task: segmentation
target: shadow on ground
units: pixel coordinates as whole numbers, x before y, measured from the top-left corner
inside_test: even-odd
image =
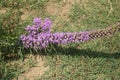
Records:
[[[110,53],[103,52],[93,51],[89,49],[79,49],[72,47],[66,48],[60,47],[56,47],[53,49],[49,49],[49,52],[48,50],[44,51],[46,50],[39,51],[35,52],[37,51],[33,51],[32,53],[28,50],[23,51],[24,54],[22,54],[24,58],[25,58],[27,54],[33,54],[35,56],[39,56],[37,55],[42,56],[48,56],[63,55],[68,55],[73,57],[76,56],[81,56],[93,58],[101,58],[99,57],[104,58],[111,58],[116,59],[120,58],[120,52]],[[16,54],[8,54],[10,55],[6,54],[1,55],[3,56],[5,60],[16,60],[20,58],[20,55]]]
[[[113,53],[109,53],[103,52],[93,51],[89,49],[84,49],[70,48],[65,48],[67,49],[63,49],[59,50],[61,49],[57,50],[60,52],[60,55],[69,55],[74,57],[75,56],[79,56],[90,57],[95,58],[99,57],[106,58],[114,58],[115,59],[120,58],[120,53],[119,52]]]

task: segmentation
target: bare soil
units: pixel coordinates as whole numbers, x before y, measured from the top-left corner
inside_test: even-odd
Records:
[[[39,77],[42,76],[45,72],[46,71],[50,68],[48,67],[46,67],[44,66],[45,62],[40,56],[37,56],[35,59],[33,55],[32,58],[33,56],[33,60],[34,58],[36,62],[35,66],[30,68],[23,73],[19,75],[18,80],[33,80],[37,78],[41,78]],[[25,63],[28,62],[29,59],[25,59],[24,61]],[[23,66],[24,66],[24,65],[23,64]]]
[[[67,20],[69,12],[73,4],[75,4],[75,1],[77,3],[81,1],[79,0],[74,0],[76,1],[72,0],[62,0],[62,1],[58,3],[59,2],[55,2],[55,0],[49,0],[49,1],[46,7],[46,11],[50,14],[52,15],[56,15],[66,20]]]

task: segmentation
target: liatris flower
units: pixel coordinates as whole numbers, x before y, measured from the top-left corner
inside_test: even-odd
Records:
[[[22,41],[24,46],[27,48],[41,48],[42,49],[48,46],[50,43],[55,44],[67,44],[71,43],[84,42],[88,40],[89,40],[89,33],[85,32],[80,32],[82,33],[40,33],[36,35],[38,36],[34,37],[34,36],[29,34],[28,36],[22,35],[21,38]]]
[[[39,18],[35,18],[33,21],[34,24],[31,26],[27,26],[25,29],[28,33],[27,37],[26,35],[21,35],[20,39],[22,42],[25,48],[41,49],[43,49],[48,46],[50,45],[48,44],[63,44],[76,43],[88,41],[92,39],[93,39],[106,36],[112,34],[114,34],[114,32],[119,31],[120,31],[120,24],[115,27],[114,29],[110,28],[102,30],[94,31],[88,31],[71,33],[72,32],[64,33],[51,33],[50,30],[51,24],[52,24],[50,19],[46,18],[42,23],[42,20]]]

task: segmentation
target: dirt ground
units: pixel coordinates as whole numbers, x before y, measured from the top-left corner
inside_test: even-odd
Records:
[[[43,59],[39,56],[38,56],[35,58],[34,56],[30,56],[32,57],[31,60],[34,60],[36,64],[34,64],[36,65],[29,68],[24,72],[18,76],[18,80],[33,80],[37,78],[41,78],[39,77],[42,76],[45,72],[46,71],[49,69],[49,66],[45,67],[44,65],[45,63],[44,59]],[[24,61],[22,64],[23,64],[23,67],[27,68],[25,66],[25,64],[24,65],[23,63],[25,63],[27,63],[28,62],[30,58],[28,60],[27,57]],[[14,80],[16,80],[15,78]]]
[[[67,20],[69,12],[73,4],[78,3],[81,1],[79,0],[73,0],[75,1],[71,0],[63,0],[60,2],[58,3],[54,1],[56,0],[49,0],[47,7],[46,5],[46,10],[48,13],[52,15],[56,15],[64,19],[65,20]]]

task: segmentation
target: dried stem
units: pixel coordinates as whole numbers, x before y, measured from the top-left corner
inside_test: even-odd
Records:
[[[110,4],[110,9],[108,13],[108,17],[110,13],[111,14],[113,10],[112,3],[110,0],[108,0],[109,6]]]

